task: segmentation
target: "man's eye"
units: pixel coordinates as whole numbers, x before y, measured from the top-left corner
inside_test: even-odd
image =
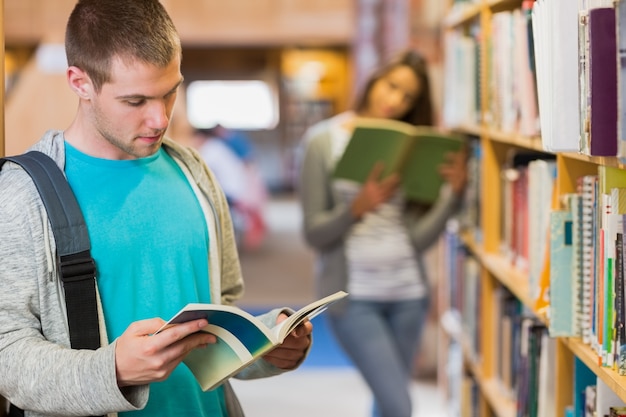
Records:
[[[132,106],[133,107],[138,107],[145,103],[145,100],[137,100],[133,101],[127,101],[128,105]]]

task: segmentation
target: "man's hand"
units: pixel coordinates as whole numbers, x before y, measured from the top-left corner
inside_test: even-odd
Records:
[[[116,341],[115,358],[118,387],[145,384],[166,379],[176,367],[191,350],[216,342],[216,336],[199,331],[208,324],[206,319],[195,320],[169,327],[155,335],[153,335],[165,322],[161,319],[155,318],[132,323]]]
[[[307,350],[311,343],[311,335],[313,327],[311,322],[306,320],[291,332],[280,345],[263,356],[266,361],[281,369],[293,369],[299,365],[303,359]],[[287,318],[286,314],[281,313],[277,320],[278,324]]]

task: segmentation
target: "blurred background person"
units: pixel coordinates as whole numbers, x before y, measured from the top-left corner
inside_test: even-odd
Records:
[[[439,169],[446,182],[438,200],[430,207],[411,205],[398,188],[399,179],[396,175],[380,179],[382,166],[375,166],[364,184],[332,179],[332,171],[350,139],[354,117],[365,117],[395,119],[417,125],[433,125],[434,115],[426,63],[418,53],[408,50],[395,57],[371,75],[357,99],[354,108],[311,126],[304,138],[304,150],[299,183],[299,194],[303,211],[304,238],[317,254],[317,286],[321,296],[340,289],[349,291],[349,300],[332,307],[327,317],[335,337],[363,376],[374,397],[373,417],[412,417],[412,408],[409,385],[419,339],[429,311],[430,296],[427,273],[421,256],[437,239],[449,218],[460,210],[467,177],[465,153],[451,154],[448,162]]]
[[[246,163],[253,163],[254,157],[254,148],[252,143],[248,136],[243,131],[228,128],[220,124],[218,124],[211,129],[212,134],[217,138],[221,139],[240,159]]]
[[[263,212],[267,199],[267,190],[252,160],[251,147],[247,147],[247,160],[243,159],[228,143],[224,138],[226,130],[220,125],[210,129],[195,129],[195,142],[202,157],[207,164],[213,171],[223,189],[229,203],[238,244],[241,249],[252,250],[260,246],[266,233],[266,226]]]

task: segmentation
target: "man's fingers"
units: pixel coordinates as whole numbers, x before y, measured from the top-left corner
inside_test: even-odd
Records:
[[[159,318],[153,318],[149,319],[133,322],[128,328],[129,332],[134,335],[147,335],[152,334],[155,332],[165,324],[165,321]]]
[[[199,319],[183,323],[173,325],[165,328],[154,336],[160,339],[165,346],[170,345],[192,334],[200,332],[205,327],[209,324],[206,319]],[[203,337],[208,340],[208,333],[202,332],[205,336]]]

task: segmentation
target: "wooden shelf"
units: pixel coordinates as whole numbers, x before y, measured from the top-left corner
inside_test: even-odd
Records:
[[[610,157],[591,156],[580,153],[560,153],[566,158],[568,158],[582,161],[587,162],[598,165],[603,165],[622,169],[626,169],[626,158]]]
[[[512,399],[508,398],[508,394],[504,390],[500,381],[491,378],[487,379],[484,377],[481,369],[480,364],[466,360],[466,365],[478,384],[485,400],[490,406],[497,417],[516,417],[516,402]]]
[[[523,0],[482,0],[455,4],[444,23],[444,29],[457,35],[469,36],[478,53],[478,72],[474,81],[480,103],[469,111],[463,103],[459,103],[459,118],[472,117],[474,110],[479,112],[476,123],[461,124],[448,128],[459,133],[480,138],[480,182],[476,188],[480,191],[471,198],[479,200],[480,214],[480,230],[462,231],[460,238],[479,266],[480,294],[479,317],[477,325],[481,326],[479,334],[462,336],[464,358],[468,369],[474,376],[479,385],[480,417],[496,416],[516,416],[515,401],[498,380],[498,346],[500,334],[497,319],[500,297],[504,287],[545,326],[549,327],[548,308],[539,308],[528,272],[516,267],[509,257],[500,252],[504,220],[503,199],[510,198],[511,189],[505,189],[500,175],[510,161],[512,153],[527,150],[555,156],[555,189],[559,197],[577,191],[580,176],[597,174],[599,165],[626,170],[626,158],[590,156],[579,152],[546,151],[541,136],[528,136],[502,130],[496,120],[510,120],[501,115],[509,115],[510,108],[502,109],[499,98],[509,92],[496,92],[492,77],[499,75],[492,66],[492,41],[502,29],[497,13],[522,9]],[[563,415],[567,407],[574,405],[574,386],[575,359],[582,361],[600,381],[608,386],[622,401],[626,402],[626,376],[620,376],[614,369],[600,366],[596,352],[579,338],[559,338],[555,340],[554,362],[549,369],[555,374],[554,397],[547,406],[551,407],[550,415]],[[480,347],[480,358],[471,361],[470,343],[475,337]],[[450,267],[451,274],[459,274],[460,261]],[[467,44],[460,42],[452,48],[466,48]],[[476,273],[476,265],[471,265],[470,273]],[[479,242],[473,236],[479,236]]]
[[[516,133],[506,132],[493,128],[466,124],[468,125],[460,125],[452,127],[451,130],[459,133],[476,136],[485,137],[495,142],[551,154],[556,153],[544,149],[540,136],[532,137],[524,136]],[[599,156],[592,156],[581,153],[571,152],[559,152],[558,154],[566,158],[582,161],[597,165],[602,165],[614,167],[621,169],[626,169],[626,158]]]
[[[540,137],[529,137],[509,132],[505,132],[491,128],[483,128],[482,131],[483,135],[494,141],[519,147],[533,150],[547,153],[551,153],[551,152],[544,150],[542,142]]]
[[[626,376],[620,376],[617,372],[610,368],[600,366],[598,362],[598,356],[589,345],[585,344],[579,338],[562,338],[563,343],[571,350],[573,354],[577,357],[609,387],[619,396],[622,401],[626,402]]]
[[[535,303],[530,296],[528,278],[527,274],[517,269],[503,256],[495,254],[486,253],[480,246],[476,244],[470,233],[464,233],[461,237],[462,240],[483,266],[505,287],[519,299],[525,306],[529,308],[542,323],[547,324],[548,320],[545,313],[535,311]]]
[[[486,400],[490,405],[497,417],[515,417],[517,412],[516,403],[504,396],[501,390],[501,385],[498,381],[492,380],[478,380],[482,392]]]
[[[453,9],[445,18],[443,24],[444,27],[451,28],[457,27],[468,23],[470,21],[479,17],[483,5],[476,3],[467,4],[463,3],[458,3]]]
[[[518,8],[522,5],[522,0],[483,0],[482,2],[460,3],[456,4],[444,20],[443,26],[450,29],[464,25],[470,21],[479,18],[481,13],[484,8],[487,8],[494,12]]]
[[[454,131],[465,134],[484,137],[496,142],[547,153],[552,153],[543,149],[542,141],[540,137],[527,137],[516,133],[506,132],[493,128],[485,126],[465,124],[467,125],[459,125],[450,129]]]
[[[482,128],[478,125],[464,124],[465,125],[460,125],[452,127],[451,130],[458,133],[476,136],[480,136],[484,133],[483,132]]]
[[[506,10],[511,10],[515,9],[520,8],[522,4],[522,0],[486,0],[487,6],[492,12],[496,12]]]

